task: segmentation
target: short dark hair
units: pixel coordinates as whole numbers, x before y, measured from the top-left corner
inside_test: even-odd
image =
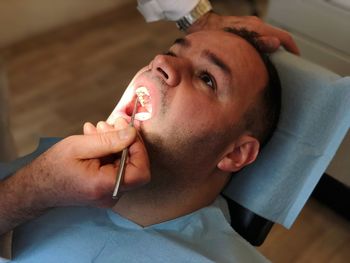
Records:
[[[275,67],[271,61],[268,54],[262,52],[260,44],[258,40],[259,34],[253,31],[250,31],[244,28],[224,28],[224,31],[235,34],[244,39],[256,49],[266,68],[268,73],[268,81],[266,85],[259,95],[258,101],[248,109],[244,116],[245,129],[251,131],[253,136],[257,138],[262,148],[270,139],[277,126],[279,119],[281,108],[281,85],[278,73]]]

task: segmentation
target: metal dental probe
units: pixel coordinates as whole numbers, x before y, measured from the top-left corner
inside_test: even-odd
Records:
[[[112,197],[114,199],[118,199],[118,193],[120,185],[123,180],[125,172],[127,158],[128,156],[129,148],[125,148],[122,152],[120,163],[117,173],[116,181],[113,194]],[[134,122],[135,116],[137,109],[137,105],[139,100],[137,96],[136,95],[136,100],[134,104],[133,111],[131,116],[131,120],[129,124],[130,127],[134,127]]]

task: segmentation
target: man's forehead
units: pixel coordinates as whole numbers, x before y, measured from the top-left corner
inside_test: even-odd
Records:
[[[240,36],[233,33],[222,30],[209,30],[205,31],[200,31],[189,34],[183,38],[179,38],[174,41],[174,47],[178,46],[183,49],[188,49],[195,53],[198,52],[206,55],[210,60],[212,62],[228,73],[229,73],[231,67],[235,68],[244,66],[245,68],[249,63],[251,67],[257,68],[255,67],[263,66],[260,56],[255,48],[246,40]]]
[[[239,57],[243,56],[243,58],[249,56],[254,56],[259,57],[258,53],[255,49],[248,41],[237,35],[233,33],[222,30],[208,30],[204,31],[200,31],[189,34],[183,38],[179,38],[174,41],[174,46],[179,46],[183,48],[192,48],[198,51],[205,49],[207,50],[211,50],[224,59],[228,57],[233,58],[230,56],[234,55],[237,60]]]

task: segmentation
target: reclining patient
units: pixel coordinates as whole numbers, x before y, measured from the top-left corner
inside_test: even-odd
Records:
[[[130,155],[141,155],[144,161],[149,159],[151,179],[149,183],[135,188],[128,173],[134,169],[132,157],[129,162],[121,197],[111,209],[84,206],[58,207],[46,211],[43,215],[22,225],[15,230],[13,238],[13,262],[20,262],[258,262],[266,260],[231,228],[226,204],[220,196],[221,191],[230,179],[231,175],[255,160],[261,147],[268,141],[277,124],[280,107],[280,86],[277,74],[266,55],[259,53],[255,45],[254,33],[244,30],[236,31],[228,29],[219,31],[200,31],[176,40],[167,53],[157,56],[145,67],[138,72],[127,89],[108,122],[100,122],[96,127],[89,123],[84,126],[85,137],[125,128],[130,120],[136,90],[142,88],[145,94],[143,107],[139,106],[134,124],[140,135],[130,147]],[[68,144],[66,139],[52,147],[56,151]],[[113,201],[110,194],[104,197],[106,207]],[[115,162],[103,158],[99,162]],[[115,164],[106,168],[115,170]],[[50,207],[61,206],[50,203]],[[100,165],[95,162],[90,165]]]

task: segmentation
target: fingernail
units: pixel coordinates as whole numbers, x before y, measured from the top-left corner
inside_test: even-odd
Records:
[[[130,138],[132,134],[132,129],[129,127],[126,128],[118,131],[118,135],[121,140],[126,140]]]
[[[99,130],[104,131],[105,130],[107,126],[105,122],[100,122],[102,121],[98,122],[96,126]]]

